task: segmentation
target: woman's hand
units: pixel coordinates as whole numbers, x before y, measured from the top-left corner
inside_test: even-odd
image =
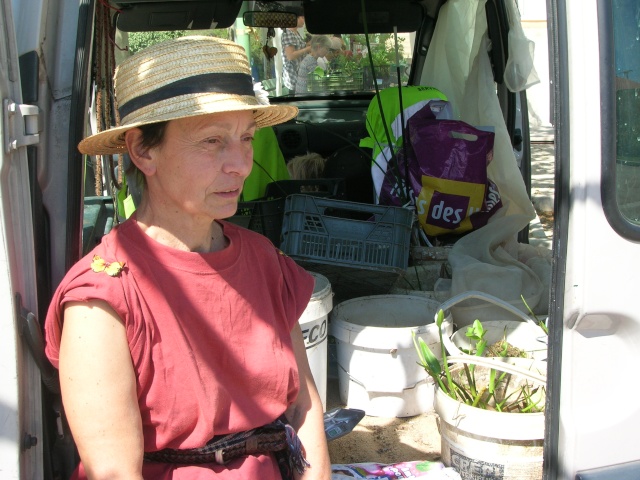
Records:
[[[305,457],[310,464],[302,476],[296,475],[300,480],[330,480],[331,476],[330,462],[326,438],[324,430],[324,421],[322,403],[316,388],[307,357],[301,327],[297,323],[291,334],[299,372],[300,386],[300,391],[296,400],[289,408],[286,413],[287,418],[296,431],[304,447]]]
[[[142,427],[136,392],[136,381],[125,329],[122,321],[109,305],[102,301],[69,302],[65,306],[59,365],[63,404],[86,473],[90,479],[142,479],[143,443]]]

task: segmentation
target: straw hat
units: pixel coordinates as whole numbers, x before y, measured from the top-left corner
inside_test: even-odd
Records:
[[[298,112],[297,107],[281,105],[269,105],[267,100],[260,100],[254,91],[248,60],[244,48],[232,41],[206,36],[190,36],[169,40],[149,47],[127,59],[117,68],[114,78],[115,94],[121,119],[120,125],[83,139],[78,146],[80,152],[87,154],[110,154],[127,152],[123,136],[127,130],[146,124],[214,113],[242,111],[253,111],[257,126],[263,127],[282,123],[296,116]]]

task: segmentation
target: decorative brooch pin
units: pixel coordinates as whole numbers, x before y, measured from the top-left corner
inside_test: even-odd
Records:
[[[118,276],[121,272],[125,265],[125,262],[107,262],[98,255],[94,255],[91,263],[91,267],[92,271],[98,273],[103,272],[112,277]]]

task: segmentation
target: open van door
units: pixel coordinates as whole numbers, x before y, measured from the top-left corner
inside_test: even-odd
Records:
[[[0,0],[0,96],[2,104],[2,118],[0,140],[0,330],[0,444],[0,464],[3,478],[43,478],[43,454],[40,373],[23,339],[23,327],[28,319],[32,321],[36,318],[28,313],[36,310],[37,298],[33,230],[27,158],[26,148],[38,142],[38,107],[23,104],[12,11],[11,0]]]
[[[547,420],[545,446],[545,479],[627,479],[640,477],[640,408],[637,367],[640,363],[640,309],[638,304],[640,279],[640,30],[638,22],[639,0],[551,0],[549,9],[552,35],[550,39],[556,114],[556,211],[554,239],[554,265],[549,353]]]

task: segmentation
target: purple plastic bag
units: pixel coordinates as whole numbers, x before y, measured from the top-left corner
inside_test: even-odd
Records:
[[[481,130],[461,121],[435,119],[430,109],[424,107],[407,121],[409,142],[396,153],[397,163],[391,161],[381,188],[380,204],[400,206],[409,203],[416,206],[420,224],[427,235],[434,236],[453,233],[460,234],[483,226],[502,205],[497,187],[487,176],[487,166],[492,161],[494,133]]]

